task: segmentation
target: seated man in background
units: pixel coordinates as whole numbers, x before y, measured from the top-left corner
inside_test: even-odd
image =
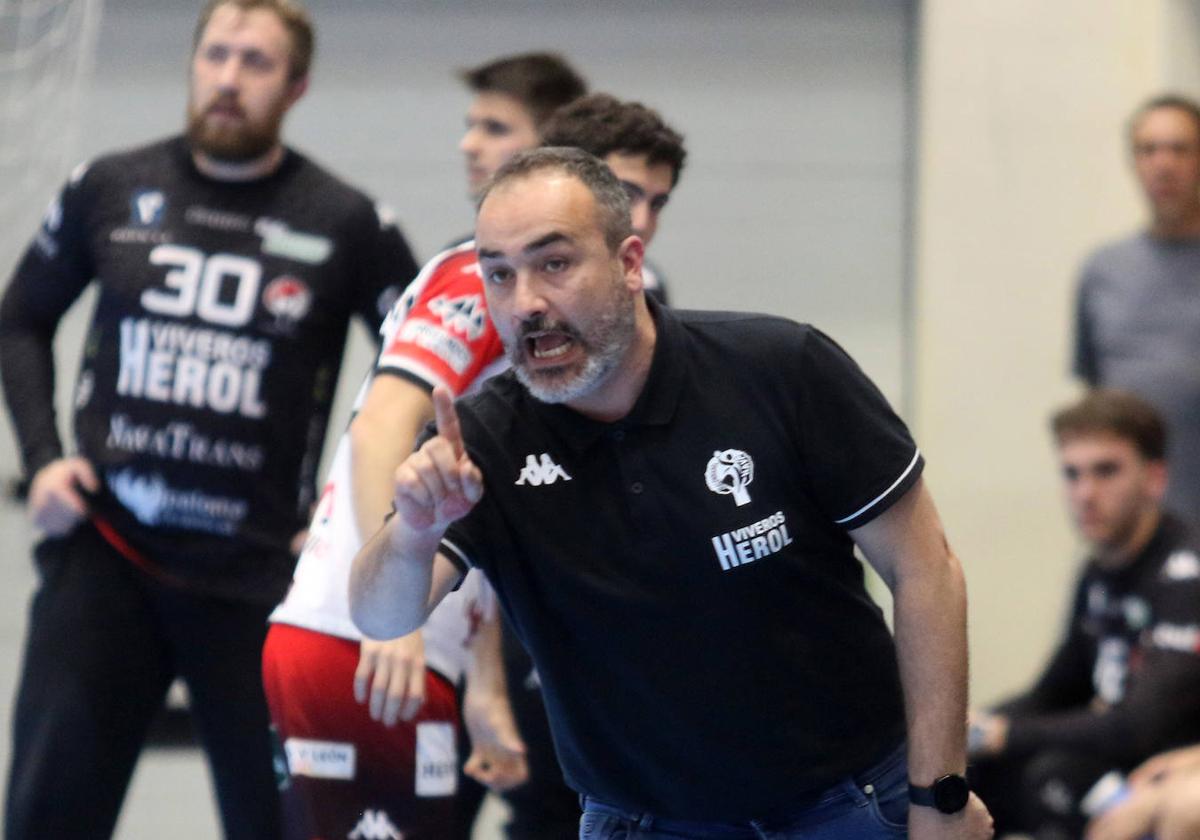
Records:
[[[1190,529],[1161,506],[1168,480],[1165,425],[1149,403],[1127,392],[1099,388],[1054,416],[1052,424],[1070,512],[1090,555],[1078,581],[1065,637],[1034,687],[990,712],[972,714],[971,751],[975,761],[973,784],[995,817],[997,832],[1024,831],[1041,838],[1080,836],[1085,820],[1078,804],[1098,778],[1114,768],[1127,771],[1157,751],[1200,738],[1197,716],[1188,712],[1200,706],[1200,561]]]

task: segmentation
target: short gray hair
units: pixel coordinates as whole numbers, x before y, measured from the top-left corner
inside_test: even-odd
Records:
[[[615,252],[620,244],[632,233],[629,199],[623,187],[605,163],[598,158],[578,148],[564,147],[541,147],[518,153],[497,170],[481,191],[476,206],[477,213],[491,192],[505,184],[546,170],[555,171],[576,178],[590,191],[595,201],[597,218],[610,251]]]

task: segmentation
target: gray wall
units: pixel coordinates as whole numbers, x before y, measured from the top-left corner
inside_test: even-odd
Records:
[[[896,0],[834,0],[726,3],[671,0],[541,4],[526,0],[387,2],[380,0],[312,0],[320,42],[311,92],[289,119],[290,140],[395,208],[416,250],[425,258],[472,225],[457,146],[468,98],[452,71],[515,50],[553,48],[568,54],[596,87],[658,107],[687,136],[691,159],[654,243],[653,259],[666,270],[679,305],[769,310],[819,324],[843,342],[896,402],[904,395],[906,294],[910,4]],[[60,127],[65,136],[78,127],[73,160],[176,131],[182,122],[187,52],[197,2],[177,0],[106,0],[93,76],[74,123]],[[154,753],[142,764],[117,836],[129,840],[162,835],[183,838],[216,836],[201,764],[197,756]],[[18,510],[0,509],[0,530],[9,535],[10,550],[0,576],[0,717],[8,719],[26,602],[34,581]],[[60,173],[19,194],[0,184],[0,207],[18,221],[0,227],[0,256],[22,248],[69,161]],[[61,407],[67,405],[87,300],[59,330]],[[355,335],[342,400],[370,361],[365,338]],[[17,471],[10,433],[0,428],[0,478]],[[20,146],[23,128],[0,120],[0,147]],[[8,728],[0,724],[0,764],[8,765]]]
[[[767,310],[819,324],[844,343],[895,401],[902,397],[906,214],[909,4],[889,0],[721,3],[670,1],[543,4],[521,0],[452,3],[313,0],[319,42],[312,89],[289,118],[289,140],[394,207],[420,258],[427,257],[472,225],[457,143],[468,98],[452,71],[504,53],[535,48],[559,49],[574,60],[595,87],[658,107],[687,136],[690,162],[654,243],[652,257],[666,271],[679,305]],[[182,124],[188,44],[197,3],[175,0],[108,0],[104,8],[94,76],[79,115],[78,159],[175,131]],[[26,240],[54,186],[46,184],[43,195],[29,197],[28,223],[1,232],[0,254]],[[62,332],[65,400],[80,329],[71,322]],[[355,378],[370,361],[360,336],[347,363]],[[0,437],[0,468],[14,472],[8,433]]]

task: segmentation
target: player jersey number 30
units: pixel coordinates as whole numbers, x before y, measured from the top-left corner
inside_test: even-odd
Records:
[[[149,253],[149,263],[166,269],[162,285],[144,289],[139,300],[148,315],[173,319],[161,322],[155,318],[127,317],[121,320],[120,365],[116,390],[119,395],[260,419],[268,413],[261,391],[262,376],[272,357],[272,341],[239,332],[255,315],[263,269],[257,259],[226,253],[207,255],[198,249],[175,244],[161,244]],[[193,327],[172,321],[194,316],[212,327]]]
[[[173,244],[162,244],[153,249],[149,256],[150,264],[170,267],[164,279],[165,288],[146,288],[141,297],[141,303],[148,312],[171,317],[187,317],[194,314],[207,322],[227,327],[239,327],[248,323],[254,313],[263,269],[257,260],[237,255],[222,253],[207,256],[197,249]],[[223,294],[228,280],[234,283],[231,295]]]

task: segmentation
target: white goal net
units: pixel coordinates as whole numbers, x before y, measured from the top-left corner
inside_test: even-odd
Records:
[[[22,249],[31,236],[41,214],[74,161],[81,97],[91,70],[103,0],[0,0],[0,285],[4,283]]]
[[[75,142],[79,130],[82,99],[91,71],[103,0],[0,0],[0,293],[4,288],[19,256],[29,242],[42,215],[79,155]],[[0,410],[0,493],[13,490],[12,478],[19,471],[6,413]],[[64,388],[74,377],[63,376]]]

